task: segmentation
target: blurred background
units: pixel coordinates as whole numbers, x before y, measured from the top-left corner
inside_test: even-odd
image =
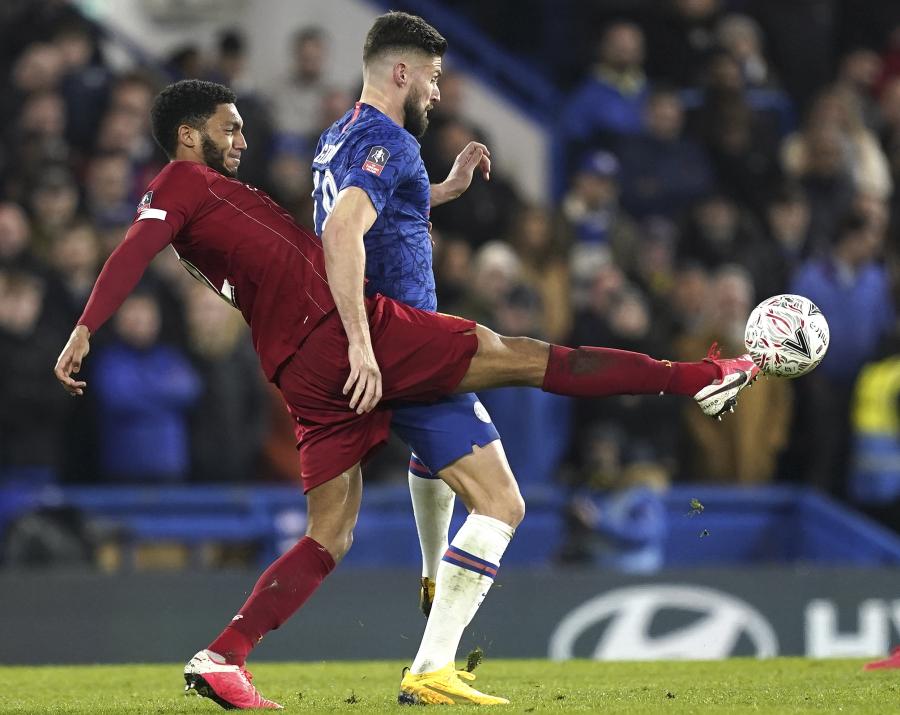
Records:
[[[122,239],[148,182],[166,161],[149,134],[148,110],[156,93],[170,81],[198,77],[234,87],[248,142],[240,178],[266,190],[304,225],[312,226],[310,163],[318,136],[359,97],[362,41],[375,16],[391,8],[421,14],[451,43],[422,153],[433,182],[441,181],[467,141],[482,140],[492,149],[492,181],[477,179],[461,198],[432,211],[439,306],[508,334],[526,334],[573,346],[604,345],[689,361],[702,358],[714,340],[726,355],[741,352],[745,319],[756,302],[776,293],[799,292],[820,305],[831,326],[831,350],[815,373],[796,381],[762,380],[722,424],[706,419],[691,401],[653,397],[573,400],[523,388],[482,393],[530,508],[504,562],[517,588],[487,600],[484,629],[503,654],[671,657],[652,648],[653,621],[631,651],[602,636],[596,650],[561,645],[549,635],[569,610],[591,596],[641,584],[658,595],[661,612],[682,605],[664,586],[673,573],[722,598],[723,589],[771,622],[769,636],[749,631],[704,654],[875,655],[897,641],[900,547],[900,342],[896,310],[900,273],[900,5],[882,0],[519,0],[515,2],[312,0],[8,0],[0,6],[0,576],[5,597],[33,607],[49,632],[72,624],[47,622],[56,583],[98,618],[129,624],[126,600],[152,604],[166,592],[165,618],[141,626],[192,635],[187,613],[173,626],[179,588],[223,595],[219,620],[235,608],[249,576],[301,535],[306,525],[291,424],[276,389],[264,382],[240,315],[190,278],[167,251],[158,257],[136,292],[92,342],[85,399],[71,400],[50,373],[105,259]],[[401,622],[414,621],[418,548],[406,486],[406,447],[394,442],[365,470],[364,511],[340,579],[364,579]],[[38,662],[47,656],[33,630],[11,623],[0,661]],[[103,643],[55,659],[122,659],[132,623]],[[540,611],[535,636],[503,631],[502,605]],[[395,634],[356,653],[376,657],[404,651]],[[516,601],[545,581],[558,611],[538,601]],[[336,605],[319,603],[321,625],[343,622]],[[284,639],[271,653],[287,658],[311,656]],[[122,598],[96,601],[113,582]],[[366,609],[363,599],[340,608]]]

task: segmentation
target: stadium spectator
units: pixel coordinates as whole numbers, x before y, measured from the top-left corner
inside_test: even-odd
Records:
[[[163,482],[182,481],[188,477],[190,462],[188,413],[199,397],[202,387],[200,379],[185,355],[174,347],[159,342],[161,316],[157,300],[148,292],[137,292],[124,302],[115,317],[115,340],[99,350],[94,363],[92,378],[98,401],[100,431],[103,437],[100,452],[101,469],[108,480]]]
[[[608,570],[640,574],[653,573],[664,565],[664,553],[667,528],[663,493],[669,481],[667,474],[659,465],[638,452],[630,451],[621,430],[610,424],[595,428],[587,439],[591,447],[590,461],[587,466],[591,482],[574,489],[565,511],[566,536],[558,557],[562,563],[589,564]]]
[[[454,200],[432,208],[431,219],[435,227],[446,236],[467,241],[474,249],[487,242],[508,235],[512,220],[518,210],[519,199],[512,184],[504,178],[502,170],[496,170],[496,159],[488,182],[476,177],[464,194]],[[432,176],[446,176],[452,167],[460,148],[479,138],[470,124],[458,119],[447,120],[436,134],[438,153],[435,166],[429,168]]]
[[[195,282],[186,291],[186,318],[190,357],[203,387],[192,410],[191,423],[191,480],[206,482],[254,482],[264,437],[268,427],[266,411],[265,382],[241,316],[201,283]]]
[[[31,250],[30,239],[31,226],[24,210],[17,204],[9,202],[0,203],[0,269],[20,266],[35,267],[36,260]]]
[[[765,205],[771,193],[771,187],[779,182],[781,173],[777,158],[778,137],[773,117],[768,113],[754,110],[743,91],[726,90],[721,92],[707,92],[704,97],[705,103],[695,111],[689,121],[693,135],[706,146],[710,156],[719,190],[727,194],[734,200],[746,205],[755,215],[762,216]]]
[[[775,246],[767,242],[754,218],[736,202],[721,194],[713,194],[696,204],[682,232],[678,253],[680,260],[696,262],[712,270],[730,263],[737,263],[749,271],[755,284],[767,281],[776,259]]]
[[[288,70],[279,76],[263,91],[270,108],[276,132],[305,138],[312,135],[319,123],[318,113],[324,95],[328,89],[328,82],[325,74],[329,50],[327,35],[321,27],[307,26],[296,31],[291,38],[290,57]]]
[[[769,267],[769,273],[760,279],[756,289],[759,297],[787,292],[791,278],[809,251],[810,208],[807,199],[799,187],[787,185],[772,197],[768,204],[766,212],[766,224],[770,244],[774,247],[773,260]]]
[[[63,431],[70,404],[46,379],[46,365],[54,361],[58,342],[65,334],[65,323],[47,300],[46,282],[38,275],[24,269],[8,269],[0,265],[0,390],[3,396],[0,400],[0,482],[16,482],[32,487],[58,481],[63,461]]]
[[[42,91],[30,95],[23,100],[21,113],[12,133],[13,142],[9,152],[10,165],[7,186],[11,194],[25,204],[27,185],[38,178],[46,165],[69,161],[71,152],[64,138],[66,123],[65,107],[61,95],[53,91]]]
[[[275,140],[270,159],[266,162],[267,174],[265,185],[269,187],[272,197],[281,205],[288,210],[297,222],[305,226],[313,226],[313,205],[311,199],[313,185],[309,167],[311,156],[308,152],[308,143],[296,137],[283,135]]]
[[[731,54],[738,64],[746,87],[769,87],[777,85],[771,66],[767,59],[763,50],[764,43],[760,26],[752,17],[739,14],[730,14],[723,17],[718,23],[716,29],[717,44]]]
[[[634,264],[638,238],[638,228],[635,222],[621,206],[619,201],[620,191],[619,182],[620,166],[617,158],[611,152],[599,151],[585,156],[573,178],[572,187],[562,200],[562,215],[569,225],[573,243],[589,246],[607,247],[616,263],[628,271]]]
[[[460,314],[463,304],[470,289],[470,283],[472,272],[472,250],[469,244],[462,240],[446,239],[432,228],[432,239],[435,243],[434,250],[434,258],[436,289],[439,304],[450,314]]]
[[[786,445],[790,433],[792,396],[789,382],[775,380],[762,380],[757,383],[742,402],[740,410],[726,416],[721,423],[710,420],[698,420],[686,411],[682,412],[686,439],[681,445],[683,465],[691,481],[707,481],[719,484],[732,483],[750,485],[771,481],[775,476],[778,457]],[[726,264],[717,269],[714,275],[704,323],[697,334],[676,340],[675,357],[694,354],[716,341],[723,353],[735,349],[743,349],[746,320],[755,303],[752,275],[740,266]]]
[[[65,291],[70,319],[76,319],[81,314],[100,269],[101,262],[101,253],[99,239],[91,223],[80,219],[71,223],[54,236],[49,246],[48,256],[49,264],[56,272],[62,282]]]
[[[656,324],[661,327],[661,331],[672,344],[676,338],[691,338],[702,334],[705,329],[706,315],[712,296],[711,277],[708,270],[697,262],[682,261],[675,271],[673,285],[666,311],[656,317]]]
[[[670,82],[680,87],[695,86],[701,82],[704,66],[709,55],[716,46],[716,27],[722,12],[722,2],[718,0],[667,0],[658,11],[650,14],[648,34],[648,72],[651,77]]]
[[[864,506],[869,513],[896,530],[900,530],[900,420],[900,347],[896,324],[880,348],[877,356],[862,368],[854,388],[851,416],[853,431],[853,450],[849,476],[849,494],[857,504]]]
[[[798,473],[804,481],[837,494],[843,494],[850,435],[849,411],[852,387],[862,365],[874,356],[881,340],[893,325],[895,312],[891,298],[887,271],[878,262],[883,240],[881,229],[859,210],[846,213],[837,228],[833,246],[825,257],[812,259],[801,265],[791,285],[790,292],[806,296],[816,304],[827,317],[831,334],[829,353],[818,369],[797,383],[800,432],[794,434],[794,459]]]
[[[567,247],[561,226],[554,222],[548,210],[542,206],[533,205],[524,207],[517,213],[508,242],[515,248],[521,261],[523,278],[526,283],[536,289],[540,306],[540,319],[535,327],[524,326],[514,334],[536,335],[557,343],[567,336],[571,327],[572,313],[569,291],[569,280],[568,263],[565,258]]]
[[[859,47],[850,51],[840,58],[835,86],[847,92],[856,104],[866,128],[874,132],[878,131],[880,123],[875,93],[875,88],[882,71],[881,57],[871,49]]]
[[[620,135],[638,134],[642,127],[642,115],[649,85],[644,70],[644,35],[639,26],[629,22],[618,21],[605,28],[598,45],[598,63],[592,68],[591,75],[569,97],[562,111],[561,128],[570,164],[574,164],[590,145],[608,146]]]
[[[64,69],[60,84],[60,91],[65,102],[67,119],[66,136],[69,143],[74,146],[88,146],[92,142],[102,112],[107,102],[112,75],[103,60],[95,30],[86,21],[73,21],[62,26],[54,36],[53,43],[61,53]]]
[[[659,216],[674,220],[696,200],[704,196],[711,188],[712,176],[708,158],[703,148],[683,135],[684,121],[683,106],[677,93],[667,90],[657,90],[648,97],[644,114],[643,133],[622,139],[616,148],[622,167],[622,205],[638,219],[654,216]]]
[[[830,214],[818,220],[834,226],[834,217],[847,208],[846,198],[834,184],[850,182],[850,190],[886,199],[893,189],[887,162],[873,133],[866,128],[854,99],[845,89],[830,89],[819,96],[810,111],[803,130],[786,138],[782,147],[782,162],[789,175],[800,178],[804,183],[816,185],[825,190],[821,196],[821,203],[830,203]],[[813,220],[816,225],[819,201],[813,200]],[[833,184],[830,191],[825,187],[829,183]]]
[[[46,257],[50,248],[50,244],[68,227],[74,222],[79,206],[79,193],[73,177],[66,167],[61,165],[51,165],[44,170],[33,185],[29,186],[28,199],[28,207],[32,222],[32,242],[35,252],[42,257]]]
[[[497,316],[504,301],[522,281],[522,268],[521,261],[516,253],[506,242],[492,241],[482,246],[474,255],[472,261],[471,286],[467,296],[460,306],[460,315],[489,326],[497,324]]]
[[[576,400],[574,411],[575,439],[573,443],[573,454],[576,465],[583,469],[593,448],[588,437],[598,425],[613,423],[623,430],[623,443],[628,449],[641,456],[641,461],[654,461],[669,475],[675,470],[675,432],[665,426],[678,423],[679,405],[664,405],[654,396],[620,396],[601,401]],[[589,309],[580,311],[577,315],[569,341],[570,345],[582,345],[591,340],[598,340],[614,348],[642,352],[651,351],[655,354],[670,354],[670,347],[655,326],[646,299],[633,285],[623,285],[615,290],[614,277],[601,280],[615,291],[610,295],[601,295]],[[601,309],[604,301],[608,304],[606,310]]]
[[[120,225],[130,223],[134,216],[138,201],[134,194],[132,166],[128,155],[122,152],[94,155],[87,166],[85,182],[85,207],[91,219],[101,226],[112,224]]]
[[[180,78],[188,78],[201,76],[205,70],[203,54],[197,44],[189,43],[178,47],[169,53],[166,62],[167,69],[170,74]]]
[[[428,131],[420,138],[422,158],[430,174],[440,175],[436,167],[441,163],[439,143],[437,137],[443,125],[452,120],[465,121],[464,108],[466,101],[466,79],[462,74],[449,69],[445,65],[444,72],[440,79],[440,87],[441,99],[429,113],[429,124]],[[482,128],[469,123],[473,132],[480,140],[485,143],[486,134]]]
[[[269,166],[274,159],[272,148],[277,142],[271,114],[266,97],[262,95],[261,82],[257,82],[247,69],[248,59],[246,40],[240,30],[232,28],[222,31],[217,39],[216,53],[204,75],[208,79],[230,86],[241,98],[241,112],[247,144],[254,149],[246,153],[242,159],[241,171],[242,179],[271,191],[275,188],[270,180]],[[304,169],[301,174],[309,174]]]

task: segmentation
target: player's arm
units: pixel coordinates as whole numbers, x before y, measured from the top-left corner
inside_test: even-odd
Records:
[[[366,258],[363,237],[377,219],[377,212],[368,194],[361,188],[351,186],[340,190],[322,232],[322,238],[328,282],[349,342],[348,354],[351,371],[343,390],[344,395],[352,392],[349,405],[360,414],[370,411],[376,406],[382,395],[381,377],[372,346],[364,297],[365,262]]]
[[[446,179],[439,184],[431,184],[431,198],[430,203],[432,207],[448,202],[457,198],[468,189],[472,181],[474,171],[479,168],[485,181],[490,179],[490,153],[486,146],[478,142],[470,142],[457,157]]]
[[[66,391],[74,395],[82,395],[87,383],[71,377],[78,374],[83,360],[88,353],[90,337],[118,308],[135,287],[154,256],[171,241],[172,228],[163,221],[152,220],[148,221],[136,221],[129,229],[123,242],[115,249],[106,262],[92,290],[90,297],[83,313],[61,353],[54,368],[55,375]]]

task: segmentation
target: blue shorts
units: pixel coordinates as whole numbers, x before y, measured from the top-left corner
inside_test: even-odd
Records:
[[[483,447],[500,437],[487,411],[473,392],[448,396],[435,403],[425,405],[407,403],[393,407],[392,428],[414,453],[410,463],[410,470],[419,477],[435,478],[438,472],[460,458],[472,452],[473,446]]]

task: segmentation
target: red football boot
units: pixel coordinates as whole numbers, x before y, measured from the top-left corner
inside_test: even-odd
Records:
[[[713,343],[705,360],[714,364],[720,369],[720,377],[696,393],[694,398],[705,414],[721,420],[721,415],[727,411],[733,412],[739,392],[753,383],[761,372],[748,353],[739,357],[727,359],[720,359],[717,344]]]
[[[243,667],[227,664],[224,658],[207,650],[201,650],[189,661],[184,670],[185,691],[193,690],[201,696],[209,698],[225,709],[284,709],[281,705],[262,697],[252,683],[252,674]]]
[[[900,668],[900,645],[891,651],[890,655],[882,659],[870,662],[864,665],[864,670],[892,669],[896,668]]]

